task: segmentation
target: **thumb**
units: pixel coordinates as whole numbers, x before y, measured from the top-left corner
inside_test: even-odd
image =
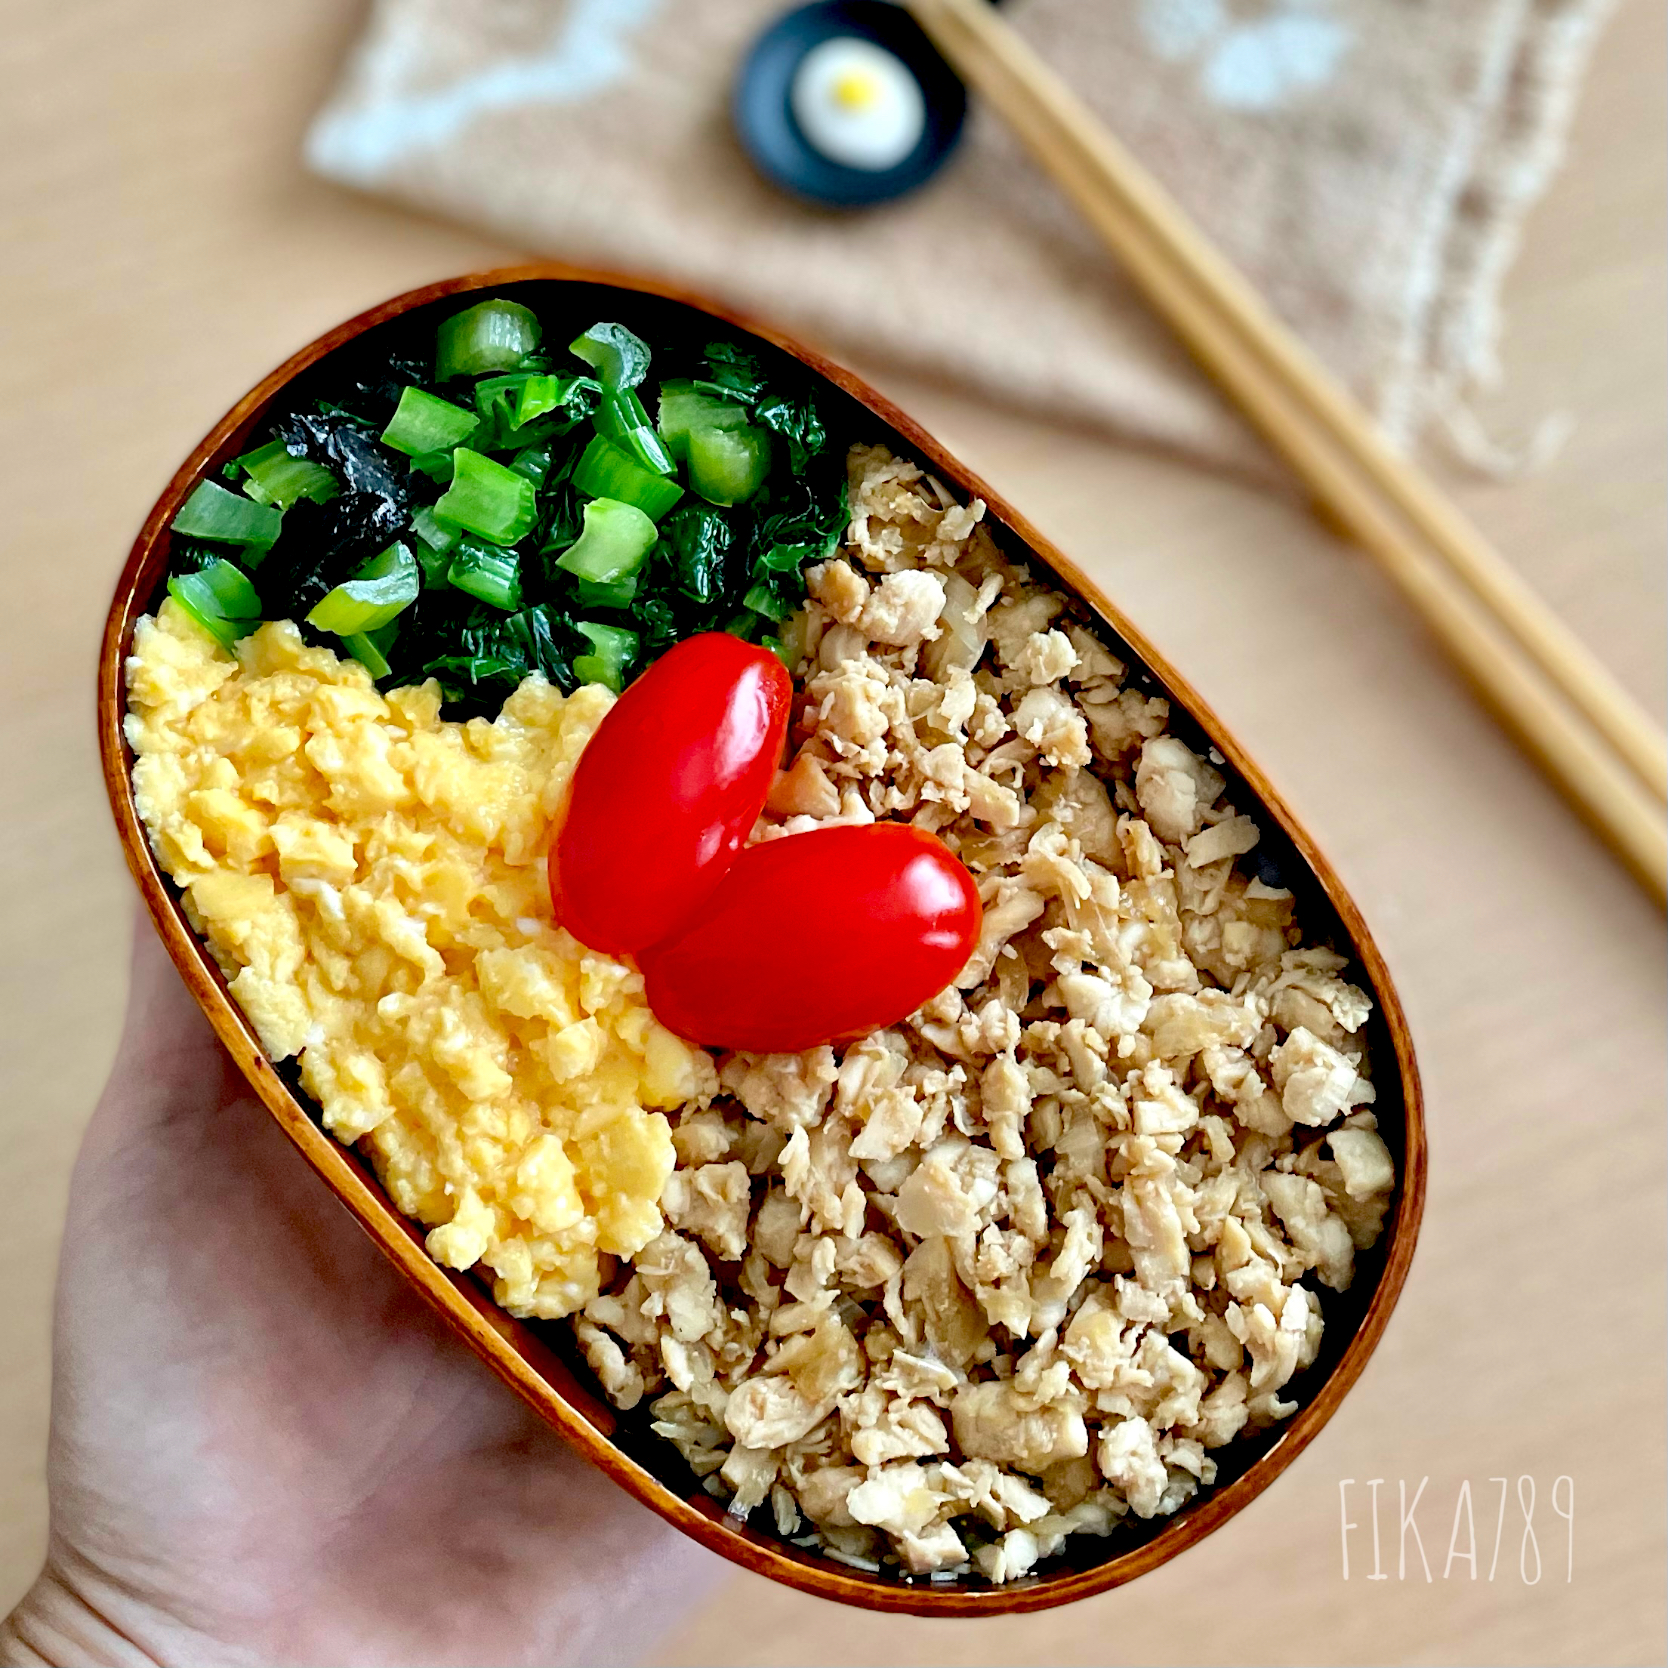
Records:
[[[236,1069],[170,960],[151,922],[140,912],[135,923],[128,1006],[117,1056],[87,1134],[86,1155],[93,1158],[115,1147],[152,1136],[166,1124],[208,1119],[241,1090]]]

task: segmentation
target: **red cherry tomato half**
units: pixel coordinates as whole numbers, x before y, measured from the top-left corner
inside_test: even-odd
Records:
[[[952,981],[977,941],[982,909],[971,874],[938,838],[902,824],[872,824],[783,837],[743,850],[706,903],[670,938],[640,955],[650,1007],[667,1027],[704,1046],[791,1053],[867,1032],[902,1019]]]
[[[782,749],[792,697],[792,679],[774,654],[722,632],[695,635],[669,651],[624,692],[587,744],[574,771],[566,811],[548,860],[555,917],[584,945],[614,954],[634,953],[672,932],[720,882],[763,807]]]

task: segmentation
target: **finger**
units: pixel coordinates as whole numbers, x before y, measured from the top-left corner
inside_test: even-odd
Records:
[[[149,920],[141,913],[136,920],[132,951],[128,1007],[116,1058],[89,1128],[83,1153],[94,1158],[132,1140],[149,1138],[165,1124],[210,1118],[238,1092],[241,1080],[204,1015],[178,975]]]
[[[153,1069],[182,1068],[195,1077],[205,1062],[220,1055],[220,1045],[202,1011],[180,977],[152,923],[143,912],[136,912],[128,1006],[121,1053]]]

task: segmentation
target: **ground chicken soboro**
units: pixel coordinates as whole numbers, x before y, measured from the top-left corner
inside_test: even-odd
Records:
[[[135,800],[157,854],[273,1060],[299,1056],[300,1078],[336,1137],[364,1148],[399,1209],[431,1226],[426,1245],[441,1264],[490,1270],[496,1299],[515,1315],[555,1319],[575,1311],[599,1290],[599,1254],[632,1255],[662,1231],[658,1200],[675,1157],[663,1109],[715,1086],[711,1056],[676,1039],[651,1017],[634,968],[585,950],[552,924],[544,869],[550,822],[577,757],[614,698],[595,684],[565,698],[541,679],[525,681],[494,722],[443,723],[435,683],[379,695],[362,666],[305,644],[293,623],[269,623],[226,654],[169,602],[138,623],[128,677]]]
[[[1018,1578],[1070,1536],[1174,1511],[1216,1474],[1212,1451],[1295,1410],[1281,1392],[1320,1346],[1324,1292],[1349,1285],[1355,1253],[1377,1239],[1394,1181],[1360,1036],[1370,1005],[1331,950],[1303,945],[1289,894],[1245,869],[1258,827],[1224,798],[1225,777],[1168,731],[1168,704],[1135,688],[1067,600],[1000,556],[972,507],[885,450],[858,448],[850,458],[853,518],[844,552],[810,574],[812,602],[789,632],[801,658],[791,756],[756,835],[770,839],[835,822],[905,819],[942,834],[976,875],[986,911],[980,945],[957,983],[899,1025],[846,1049],[724,1060],[718,1092],[693,1100],[672,1129],[679,1159],[661,1198],[668,1225],[574,1321],[588,1359],[618,1406],[648,1402],[654,1425],[737,1514],[769,1504],[778,1526],[854,1563]]]

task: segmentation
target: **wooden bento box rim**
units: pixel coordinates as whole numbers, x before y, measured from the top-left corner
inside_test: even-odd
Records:
[[[1050,1608],[1116,1587],[1168,1561],[1237,1513],[1292,1463],[1336,1410],[1378,1343],[1407,1276],[1422,1214],[1426,1181],[1426,1148],[1420,1083],[1405,1014],[1382,956],[1340,878],[1263,774],[1187,681],[1077,566],[913,420],[855,374],[772,327],[693,293],[643,277],[539,263],[461,276],[410,290],[331,329],[278,367],[220,420],[179,469],[144,522],[118,583],[101,645],[98,686],[98,727],[103,775],[129,867],[176,966],[225,1045],[276,1120],[374,1241],[472,1350],[579,1451],[646,1505],[704,1545],[744,1567],[812,1594],[870,1609],[933,1616],[991,1616]],[[614,1411],[584,1387],[546,1343],[494,1304],[476,1282],[442,1269],[425,1254],[420,1233],[384,1197],[365,1163],[317,1127],[268,1060],[202,943],[190,930],[154,859],[134,806],[123,723],[123,670],[134,624],[161,576],[151,559],[186,493],[296,376],[363,332],[440,298],[530,281],[572,282],[612,287],[687,306],[769,342],[842,390],[962,493],[984,499],[988,516],[1049,567],[1127,644],[1241,775],[1308,865],[1338,916],[1371,983],[1396,1056],[1404,1109],[1405,1149],[1385,1263],[1360,1325],[1320,1388],[1244,1473],[1201,1496],[1149,1539],[1100,1563],[999,1587],[912,1583],[869,1574],[783,1544],[726,1515],[711,1497],[682,1498],[609,1439],[618,1425]]]

